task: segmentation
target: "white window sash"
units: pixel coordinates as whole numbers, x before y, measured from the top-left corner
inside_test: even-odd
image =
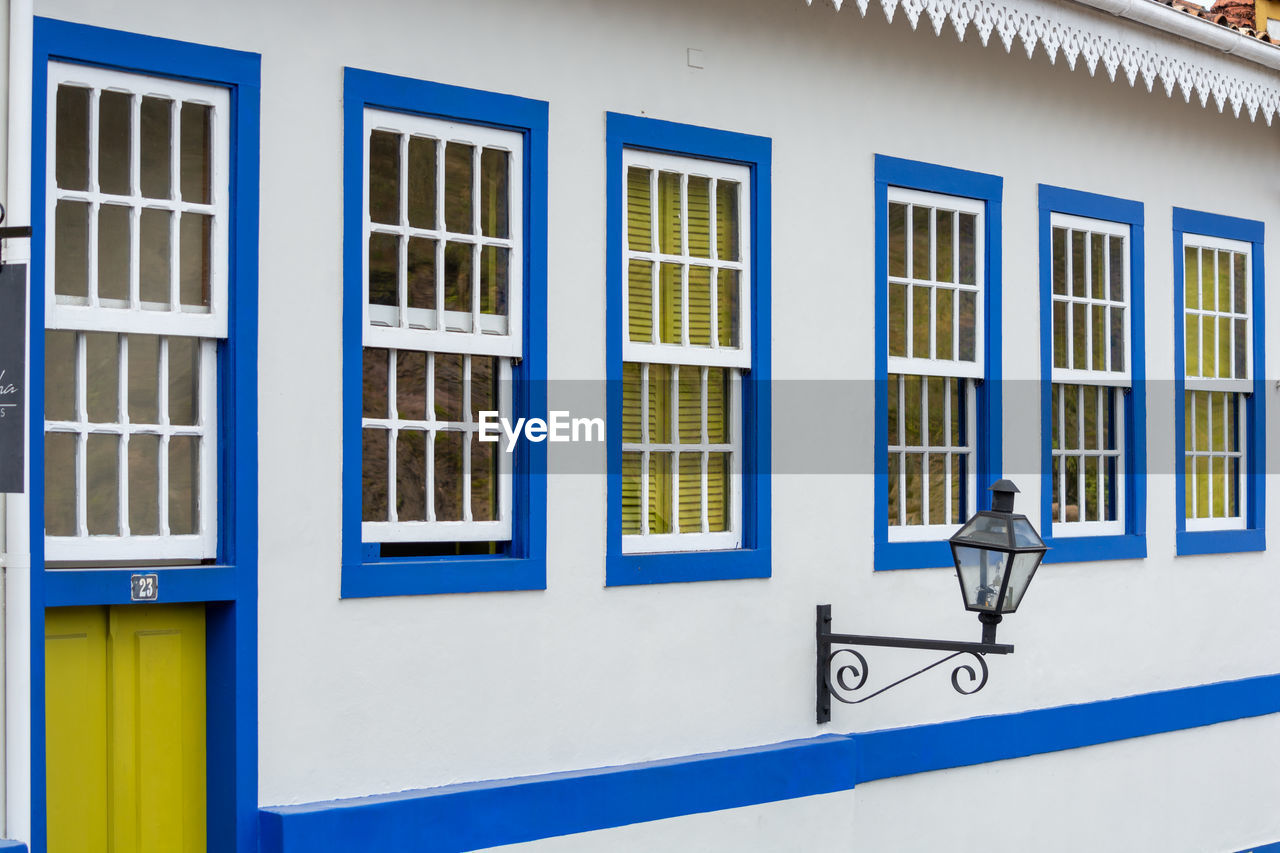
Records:
[[[1122,308],[1125,312],[1123,327],[1124,337],[1123,350],[1124,370],[1081,368],[1064,368],[1051,365],[1051,379],[1054,383],[1110,386],[1132,388],[1132,282],[1130,264],[1131,225],[1123,223],[1058,213],[1051,213],[1051,228],[1063,228],[1068,230],[1102,234],[1108,237],[1124,238],[1123,258],[1123,302],[1110,300],[1110,265],[1115,260],[1110,258],[1104,270],[1103,299],[1050,293],[1051,363],[1056,346],[1056,330],[1052,327],[1053,305],[1060,304],[1067,306],[1078,305]],[[1107,361],[1111,360],[1110,346],[1105,342],[1111,332],[1104,329],[1104,344]],[[1086,330],[1086,352],[1091,350],[1092,338]],[[1071,264],[1070,244],[1066,248],[1067,264]],[[1071,275],[1064,271],[1069,291],[1071,286]],[[1087,322],[1092,323],[1092,310],[1086,312]],[[1086,254],[1092,251],[1090,242],[1086,240]],[[1066,344],[1069,350],[1074,341],[1068,340]],[[1068,324],[1075,322],[1069,312]]]
[[[524,194],[523,137],[514,131],[368,108],[364,112],[362,202],[363,239],[362,243],[363,337],[364,346],[497,355],[520,357],[523,351],[523,256]],[[369,236],[374,232],[398,235],[403,242],[413,235],[437,240],[436,282],[438,307],[443,305],[445,267],[443,260],[446,242],[509,248],[507,311],[506,318],[480,314],[480,267],[472,264],[472,312],[445,312],[446,327],[452,314],[478,321],[469,332],[415,326],[435,326],[439,318],[436,310],[407,309],[407,281],[400,277],[400,309],[369,304]],[[473,168],[472,203],[474,234],[458,234],[445,230],[445,143],[456,142],[482,148],[500,149],[508,153],[508,238],[482,236],[479,230],[481,169]],[[400,226],[371,222],[369,215],[370,184],[369,143],[374,130],[402,135],[400,163]],[[415,228],[408,225],[407,140],[409,136],[429,138],[437,141],[436,176],[436,230]],[[469,343],[458,338],[475,338]]]
[[[623,253],[620,259],[622,289],[621,331],[624,361],[733,367],[750,370],[752,349],[751,318],[753,285],[749,260],[752,256],[750,217],[752,192],[750,168],[738,164],[624,148],[620,222]],[[737,261],[659,253],[655,244],[649,251],[631,251],[627,244],[627,171],[632,167],[680,173],[686,187],[689,176],[736,182],[738,186],[739,257]],[[649,260],[656,263],[664,261],[690,266],[703,266],[711,268],[712,319],[716,322],[716,300],[718,296],[718,269],[727,268],[739,271],[738,328],[740,345],[736,348],[720,347],[716,334],[711,335],[711,346],[697,346],[688,344],[640,342],[629,340],[629,303],[626,293],[629,263],[632,259]],[[682,235],[681,246],[687,250],[688,215],[682,210],[681,221]],[[688,302],[686,274],[681,303],[687,311]],[[710,237],[712,254],[716,253],[717,241],[714,229]],[[716,227],[715,207],[716,199],[712,198],[712,229]],[[688,323],[682,321],[681,327],[687,335]],[[656,197],[651,197],[651,205],[656,205]]]
[[[976,292],[974,343],[975,361],[918,357],[888,356],[890,373],[897,373],[984,379],[985,373],[986,271],[985,267],[986,233],[985,229],[986,203],[980,200],[891,186],[887,190],[887,200],[884,215],[888,216],[887,205],[897,203],[922,206],[975,215],[975,273],[973,285],[965,285],[957,282],[940,282],[930,279],[915,279],[909,262],[906,276],[889,275],[883,286],[888,288],[891,283],[927,285],[932,288],[935,305],[937,288]],[[906,335],[913,335],[911,316],[913,301],[908,290],[906,326]],[[930,341],[936,338],[936,310],[930,310]],[[911,231],[912,223],[908,218],[905,227],[908,250],[913,244]],[[892,319],[888,314],[890,301],[886,298],[885,329],[891,329]],[[931,239],[931,253],[936,241]],[[887,243],[882,250],[888,252]],[[958,257],[953,261],[958,265]]]
[[[976,394],[974,383],[970,381],[963,384],[965,399],[965,433],[968,445],[945,448],[954,452],[964,452],[966,464],[966,487],[963,498],[970,517],[977,507],[977,429]],[[905,523],[907,490],[906,486],[907,472],[901,464],[898,473],[898,492],[902,511],[901,524],[888,524],[888,542],[932,541],[949,538],[966,522],[967,518],[956,519],[953,524],[930,524],[910,525]],[[928,517],[930,494],[929,472],[925,468],[922,479],[921,507],[924,517]],[[888,453],[891,447],[896,454],[906,445],[896,437],[890,436],[888,445],[884,452]],[[904,403],[900,399],[899,406],[900,429],[905,436]],[[951,467],[946,467],[947,500],[950,500]],[[921,425],[922,437],[926,434],[928,427],[927,411]],[[944,418],[946,430],[950,432],[949,418]],[[908,452],[935,452],[925,450],[908,450]]]
[[[227,337],[230,168],[230,94],[226,88],[53,61],[48,64],[47,114],[51,126],[46,136],[46,191],[45,228],[50,238],[45,241],[45,304],[46,328],[72,329],[222,338]],[[98,193],[96,146],[91,145],[88,165],[89,191],[58,189],[56,181],[56,98],[60,84],[130,92],[134,100],[131,125],[132,195],[115,195]],[[197,102],[211,107],[211,204],[200,204],[180,201],[180,173],[175,165],[170,177],[171,197],[169,201],[142,197],[137,165],[140,149],[140,102],[144,96],[164,97],[175,102]],[[133,210],[132,246],[130,252],[130,300],[125,306],[100,307],[110,303],[97,297],[96,231],[97,205],[91,207],[87,248],[88,297],[84,304],[57,297],[54,291],[56,268],[55,212],[58,198],[129,205]],[[164,209],[175,214],[170,234],[170,310],[145,309],[139,298],[139,226],[136,221],[142,208]],[[213,214],[210,253],[210,305],[207,311],[178,307],[179,258],[178,215],[183,211]],[[171,124],[171,162],[178,162],[180,126],[176,107]],[[98,96],[93,95],[90,107],[90,138],[97,134]]]
[[[1200,378],[1184,375],[1187,390],[1226,390],[1251,394],[1253,372],[1254,302],[1252,264],[1252,244],[1242,241],[1184,232],[1182,242],[1182,256],[1185,260],[1185,249],[1209,249],[1239,253],[1245,256],[1246,320],[1245,379]],[[1179,318],[1183,331],[1183,354],[1185,360],[1185,318],[1189,315],[1237,319],[1242,316],[1234,313],[1190,308],[1184,303],[1184,316]],[[1185,268],[1184,280],[1176,283],[1176,287],[1183,289],[1185,301]]]

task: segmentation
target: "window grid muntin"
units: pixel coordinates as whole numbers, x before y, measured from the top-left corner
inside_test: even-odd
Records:
[[[710,442],[709,393],[709,373],[714,367],[694,365],[673,365],[667,386],[670,399],[666,403],[670,414],[667,425],[672,440],[668,442],[651,441],[650,363],[631,363],[639,367],[640,442],[622,442],[622,453],[640,453],[640,497],[639,510],[642,533],[622,535],[622,547],[624,554],[660,550],[705,550],[737,548],[741,546],[741,460],[740,373],[727,368],[728,391],[724,406],[729,442]],[[672,483],[671,506],[673,533],[649,532],[651,461],[654,454],[666,454],[671,460],[670,476]],[[680,480],[679,461],[682,453],[700,453],[700,532],[680,532]],[[711,453],[728,454],[726,531],[709,531],[709,515],[708,462]],[[680,437],[680,370],[698,369],[700,392],[699,427],[700,440],[695,442],[682,441]]]
[[[887,489],[889,538],[895,541],[930,540],[954,534],[955,526],[967,519],[976,503],[976,420],[974,383],[965,377],[933,377],[917,374],[888,374],[888,456],[887,475],[892,481]],[[921,455],[921,514],[919,524],[908,523],[908,456]],[[942,425],[945,440],[941,444],[930,442],[930,399],[929,382],[930,378],[943,380]],[[931,515],[932,491],[930,461],[936,455],[944,459],[943,495],[946,512],[944,521],[934,522]],[[907,386],[908,380],[920,380],[920,443],[908,443]],[[955,485],[953,475],[955,459],[961,462],[962,483]],[[953,485],[958,493],[958,511],[951,506]]]
[[[716,161],[623,148],[622,235],[622,336],[624,361],[634,362],[751,368],[751,230],[749,226],[749,201],[751,197],[751,173],[747,167]],[[658,179],[661,172],[680,174],[680,254],[661,253],[657,220]],[[629,266],[634,259],[651,263],[651,301],[653,316],[648,343],[630,339]],[[628,175],[631,168],[648,169],[650,198],[650,250],[633,250],[629,244]],[[681,272],[681,343],[660,342],[658,316],[661,264],[679,264]],[[689,343],[689,268],[695,266],[710,269],[710,314],[711,334],[709,346]],[[695,256],[689,252],[688,182],[690,177],[709,178],[709,257]],[[719,258],[717,188],[721,181],[737,184],[738,260]],[[720,346],[718,331],[719,271],[726,270],[738,272],[738,346]]]
[[[372,347],[521,357],[523,334],[523,135],[514,131],[365,108],[362,222],[363,226],[364,345]],[[396,134],[399,138],[398,225],[373,221],[370,209],[371,142],[374,131]],[[412,137],[431,139],[437,144],[435,171],[435,230],[409,225],[409,142]],[[486,236],[482,230],[481,187],[481,159],[485,148],[508,153],[508,237]],[[471,216],[472,234],[448,230],[446,218],[446,144],[472,145]],[[449,243],[471,245],[471,310],[466,316],[470,329],[449,328],[450,318],[464,315],[445,310],[446,249]],[[370,239],[372,234],[385,234],[397,237],[397,307],[370,304]],[[408,254],[410,238],[435,240],[435,310],[408,307]],[[505,317],[481,313],[481,257],[485,247],[508,250],[507,313]]]
[[[388,521],[362,521],[362,539],[371,542],[410,542],[501,541],[511,539],[511,454],[505,451],[506,436],[502,436],[490,446],[497,459],[498,519],[474,521],[472,501],[472,461],[473,441],[478,434],[479,424],[472,411],[472,355],[462,355],[462,421],[437,419],[435,368],[438,353],[426,351],[425,404],[426,419],[401,418],[397,407],[399,398],[397,361],[398,350],[388,350],[387,418],[362,416],[362,430],[383,430],[387,432],[388,448],[387,481]],[[400,432],[424,432],[427,437],[426,468],[424,480],[426,520],[399,520],[397,504],[398,475],[397,462],[398,440]],[[437,520],[434,496],[436,443],[438,433],[462,433],[462,520]],[[495,357],[497,366],[498,410],[502,418],[510,419],[512,408],[510,360]]]
[[[1055,213],[1051,216],[1051,321],[1053,348],[1050,355],[1053,381],[1065,383],[1132,386],[1131,270],[1129,264],[1130,225]],[[1076,295],[1073,290],[1075,269],[1072,242],[1074,234],[1082,234],[1084,242],[1084,295]],[[1075,365],[1075,305],[1085,308],[1085,366]],[[1094,297],[1093,236],[1101,236],[1104,249],[1101,277],[1102,297]],[[1122,299],[1111,298],[1111,273],[1117,261],[1112,243],[1114,237],[1123,241],[1119,253],[1122,276]],[[1058,267],[1057,244],[1053,235],[1060,230],[1065,236],[1064,271],[1065,293],[1058,293],[1054,287]],[[1094,367],[1094,308],[1103,311],[1102,367]],[[1123,365],[1117,368],[1111,343],[1112,311],[1121,310],[1120,330],[1123,338],[1120,351]],[[1059,339],[1056,315],[1059,304],[1065,308],[1065,338]],[[1067,361],[1065,367],[1058,364],[1059,342]]]
[[[1052,403],[1051,475],[1053,479],[1052,520],[1055,536],[1104,535],[1124,532],[1126,475],[1124,463],[1125,449],[1122,389],[1106,385],[1055,383],[1051,385]],[[1068,470],[1070,459],[1076,462],[1076,519],[1067,516]],[[1089,459],[1096,460],[1097,518],[1092,518],[1087,500]],[[1075,397],[1075,419],[1068,417],[1068,395]],[[1107,462],[1114,466],[1114,475],[1108,473]],[[1092,396],[1092,424],[1088,418]],[[1094,440],[1088,439],[1090,427],[1094,432]]]
[[[1246,431],[1245,415],[1246,395],[1228,391],[1186,390],[1183,397],[1185,423],[1184,438],[1184,470],[1186,494],[1184,511],[1187,530],[1235,529],[1244,527],[1247,516],[1247,491],[1244,487]],[[1216,513],[1214,505],[1217,496],[1215,464],[1219,459],[1222,465],[1223,495],[1221,514]],[[1200,409],[1206,404],[1207,433],[1197,438]],[[1201,514],[1199,484],[1204,480],[1207,502],[1207,514]],[[1206,459],[1207,475],[1201,474],[1199,462]]]
[[[59,201],[88,204],[85,256],[86,296],[82,298],[56,295],[56,239],[46,240],[46,328],[222,337],[227,335],[227,278],[230,150],[229,131],[230,100],[228,90],[217,87],[58,62],[49,62],[48,114],[54,129],[48,134],[46,182],[47,193],[46,226],[50,235],[56,235],[56,213]],[[59,188],[57,181],[57,92],[62,85],[89,90],[87,190]],[[130,95],[130,194],[102,193],[99,186],[99,102],[104,90]],[[98,223],[101,209],[108,205],[130,208],[129,302],[99,297],[98,273]],[[144,98],[170,99],[169,199],[141,194],[141,105]],[[161,210],[169,214],[169,308],[157,309],[140,300],[140,235],[142,210]],[[181,107],[186,102],[209,108],[209,203],[184,201],[181,186]],[[184,213],[211,217],[208,256],[209,307],[183,306],[180,297],[181,220]]]
[[[971,377],[979,380],[985,374],[985,203],[972,199],[889,186],[887,193],[886,223],[895,205],[905,206],[905,234],[904,275],[892,275],[891,246],[885,245],[887,282],[888,334],[886,338],[888,373],[895,374]],[[937,358],[937,310],[939,289],[953,292],[951,343],[954,358]],[[915,256],[914,214],[916,207],[929,210],[929,278],[914,277]],[[929,356],[914,354],[915,291],[917,287],[929,289]],[[960,215],[974,216],[974,284],[961,283]],[[952,219],[951,280],[938,281],[938,212],[950,214]],[[975,295],[973,339],[974,357],[972,361],[961,358],[960,296],[963,292]],[[894,319],[893,289],[895,285],[905,288],[903,327],[904,354],[893,354]]]
[[[137,559],[211,559],[216,557],[217,493],[217,436],[213,421],[216,402],[216,341],[198,338],[198,412],[194,426],[170,423],[170,336],[160,336],[157,372],[157,423],[133,423],[129,416],[129,334],[117,333],[117,422],[89,421],[87,398],[87,343],[85,331],[75,331],[75,420],[45,420],[45,433],[76,435],[75,496],[76,535],[45,535],[45,556],[49,561]],[[117,455],[117,513],[118,535],[89,534],[87,523],[87,439],[94,434],[119,436]],[[159,436],[157,497],[158,505],[157,535],[131,535],[129,524],[129,440],[138,434]],[[193,436],[198,442],[197,534],[171,534],[169,526],[169,439],[178,436]]]

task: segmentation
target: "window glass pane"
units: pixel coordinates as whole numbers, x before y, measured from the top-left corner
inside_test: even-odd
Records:
[[[130,535],[159,535],[159,462],[160,440],[159,435],[135,434],[130,437],[128,447],[128,469],[129,503],[128,521]]]
[[[930,338],[931,334],[931,296],[932,288],[925,286],[912,286],[912,326],[913,330],[911,355],[915,358],[931,358]]]
[[[1087,450],[1099,450],[1098,422],[1099,424],[1098,388],[1091,386],[1080,386],[1084,405],[1082,422],[1084,439],[1082,447]]]
[[[912,217],[911,231],[912,237],[912,276],[917,279],[931,280],[931,214],[931,208],[913,205],[911,209]]]
[[[369,238],[369,269],[368,273],[369,303],[373,305],[398,306],[398,238],[392,234],[372,233]]]
[[[365,348],[363,352],[363,416],[367,418],[388,418],[389,396],[389,361],[390,351],[385,349]]]
[[[396,414],[398,418],[408,420],[426,420],[426,406],[427,354],[423,352],[400,350],[394,352],[396,368]],[[420,448],[425,453],[425,440]]]
[[[1200,328],[1201,346],[1201,376],[1214,377],[1216,370],[1216,354],[1215,339],[1216,325],[1210,316],[1201,318]]]
[[[180,299],[181,305],[208,308],[210,302],[210,276],[212,225],[212,217],[201,214],[182,213],[180,223]]]
[[[1210,492],[1210,472],[1209,467],[1210,457],[1204,456],[1198,456],[1195,460],[1196,475],[1195,480],[1196,502],[1196,516],[1202,518],[1211,517],[1212,508]]]
[[[736,348],[740,346],[739,335],[739,285],[740,273],[736,270],[721,268],[718,273],[717,288],[718,315],[717,320],[717,333],[718,345],[723,348]]]
[[[1125,302],[1124,273],[1125,266],[1124,247],[1124,238],[1117,236],[1111,236],[1110,241],[1109,260],[1110,282],[1110,300],[1117,302]]]
[[[509,237],[509,153],[500,149],[484,148],[481,154],[481,214],[482,234],[489,237],[504,238]]]
[[[1233,257],[1234,261],[1234,313],[1243,314],[1248,313],[1247,290],[1249,282],[1247,280],[1247,255],[1243,253],[1235,253]]]
[[[928,519],[928,524],[945,524],[949,521],[948,514],[949,501],[946,487],[947,471],[947,454],[932,453],[928,455],[928,488],[929,492]]]
[[[172,146],[172,114],[173,102],[169,99],[154,97],[144,97],[141,102],[140,111],[141,128],[140,137],[141,156],[140,169],[141,194],[147,198],[169,199],[171,194]]]
[[[88,298],[88,233],[89,205],[81,202],[58,200],[55,210],[55,268],[54,279],[55,295]]]
[[[1089,365],[1087,354],[1087,349],[1089,338],[1087,319],[1087,305],[1075,302],[1072,306],[1072,323],[1073,353],[1072,368],[1077,369],[1088,369]]]
[[[1066,295],[1067,289],[1066,230],[1056,226],[1052,231],[1051,239],[1052,249],[1052,292],[1057,295]]]
[[[1105,246],[1103,234],[1090,234],[1090,250],[1091,284],[1090,291],[1093,298],[1098,299],[1104,299],[1106,295],[1104,288],[1106,283],[1104,274],[1105,252]]]
[[[168,402],[170,423],[177,425],[193,425],[198,424],[200,384],[200,341],[194,338],[172,337],[168,339]]]
[[[459,354],[436,353],[431,356],[434,370],[434,411],[436,420],[457,423],[462,422],[464,405],[462,400],[463,382],[463,356]]]
[[[76,332],[47,330],[45,334],[45,419],[68,421],[76,419],[75,403],[76,383]]]
[[[1218,310],[1224,312],[1230,312],[1233,300],[1232,285],[1232,277],[1231,252],[1221,251],[1217,253],[1217,279],[1218,287],[1217,300]]]
[[[976,276],[976,216],[972,214],[960,213],[958,217],[959,223],[959,283],[973,285],[977,283]]]
[[[1216,295],[1216,251],[1209,249],[1200,249],[1200,256],[1201,263],[1200,276],[1201,289],[1200,300],[1200,307],[1205,310],[1217,310]]]
[[[1111,370],[1116,371],[1125,371],[1125,341],[1124,308],[1113,306],[1110,310],[1111,333],[1110,338],[1111,360]]]
[[[410,236],[408,243],[407,271],[408,275],[408,308],[434,310],[436,306],[436,264],[437,240]],[[382,291],[378,297],[382,299],[390,298],[393,302],[373,304],[394,304],[397,297],[394,290],[396,282],[394,266],[397,259],[393,254],[379,259],[382,266],[380,273],[384,280],[380,284]],[[390,238],[388,246],[382,249],[384,253],[397,247],[396,238]]]
[[[362,521],[385,521],[389,519],[388,487],[389,441],[389,433],[386,429],[366,428],[362,430]]]
[[[496,443],[480,442],[476,436],[471,442],[471,503],[472,519],[476,521],[495,521],[500,519],[498,492],[499,478],[497,448]]]
[[[672,368],[667,365],[651,364],[648,368],[649,377],[648,388],[648,405],[649,409],[648,442],[662,444],[671,443]]]
[[[1235,372],[1235,378],[1249,378],[1249,354],[1247,348],[1248,341],[1247,320],[1237,318],[1234,322]]]
[[[408,144],[408,163],[407,210],[409,223],[413,228],[436,229],[437,191],[437,162],[438,142],[434,139],[418,136],[410,136]],[[398,191],[396,176],[393,170],[390,179],[382,178],[395,188],[396,196],[386,202],[396,201],[395,211],[388,209],[386,215],[393,215],[396,219],[380,219],[376,221],[398,222]],[[398,160],[398,144],[395,155]]]
[[[707,441],[712,444],[725,444],[731,440],[730,429],[730,371],[724,368],[706,368],[707,418]]]
[[[77,436],[72,433],[49,432],[45,434],[44,520],[46,536],[76,536],[76,470]]]
[[[641,522],[641,468],[642,454],[638,452],[623,452],[622,457],[621,486],[621,514],[623,535],[637,535],[643,532]]]
[[[1233,375],[1231,363],[1234,348],[1232,343],[1233,329],[1232,321],[1226,317],[1219,317],[1217,323],[1217,364],[1219,377],[1228,378]]]
[[[1105,319],[1105,309],[1101,306],[1095,304],[1092,308],[1091,326],[1092,340],[1092,370],[1106,370],[1106,343],[1107,325]]]
[[[499,410],[499,391],[500,361],[497,357],[472,356],[470,360],[470,374],[468,384],[472,421],[478,421],[481,412],[495,412]]]
[[[907,357],[906,329],[907,305],[906,300],[907,286],[902,284],[889,284],[889,356]]]
[[[689,344],[697,346],[711,346],[711,280],[712,270],[708,267],[694,265],[687,268],[688,272],[688,298]]]
[[[1088,295],[1086,277],[1087,273],[1086,244],[1086,235],[1082,232],[1072,230],[1070,234],[1071,250],[1071,276],[1072,284],[1071,291],[1073,296],[1084,297]]]
[[[702,369],[694,366],[679,366],[678,371],[678,408],[677,412],[679,441],[689,443],[699,443],[702,438],[702,405],[701,382]]]
[[[169,307],[170,297],[171,220],[172,214],[167,211],[147,208],[142,210],[140,215],[139,278],[139,295],[144,307],[162,310]]]
[[[660,268],[659,283],[660,317],[659,340],[663,343],[682,343],[682,268],[681,264],[661,263]]]
[[[1199,308],[1199,263],[1198,250],[1191,247],[1184,247],[1184,302],[1187,309]]]
[[[473,214],[474,146],[468,145],[453,141],[448,141],[445,147],[445,225],[448,230],[456,233],[473,234]]]
[[[955,280],[954,269],[954,224],[955,214],[951,211],[939,210],[936,214],[936,270],[935,277],[936,281],[951,282]]]
[[[740,184],[733,181],[717,180],[717,223],[716,227],[717,241],[717,255],[720,260],[739,261],[739,194]]]
[[[153,335],[130,334],[128,338],[128,413],[130,422],[144,424],[158,424],[160,420],[158,405],[160,338]]]
[[[1063,520],[1067,522],[1082,521],[1082,515],[1080,511],[1080,481],[1081,471],[1079,463],[1080,457],[1076,456],[1064,457],[1064,472],[1065,504],[1062,510]]]
[[[679,533],[700,533],[702,529],[702,453],[679,453],[678,485],[679,497]]]
[[[437,520],[446,521],[460,521],[463,517],[463,453],[465,433],[449,430],[435,432],[434,459],[434,480],[435,512]]]
[[[657,225],[659,229],[659,251],[668,254],[678,254],[682,253],[681,220],[681,174],[669,172],[660,172],[658,178],[658,186]]]
[[[209,203],[213,201],[211,194],[211,170],[212,162],[211,139],[212,108],[208,106],[185,101],[181,108],[181,167],[180,172],[182,199],[186,202]]]
[[[900,526],[902,522],[902,497],[900,485],[901,453],[889,452],[887,460],[887,479],[888,511],[887,516],[889,526]]]
[[[630,260],[628,268],[628,334],[631,341],[652,342],[653,302],[652,263],[644,260]]]
[[[641,427],[642,418],[641,411],[641,387],[642,365],[635,363],[624,363],[622,385],[623,404],[622,417],[622,441],[636,444],[642,440]]]
[[[729,453],[710,453],[706,455],[707,469],[706,483],[707,499],[707,523],[709,532],[729,531],[730,507]]]
[[[938,288],[935,295],[937,315],[935,319],[935,358],[949,360],[954,358],[953,326],[954,322],[953,312],[954,290]]]
[[[426,510],[426,443],[428,434],[421,430],[400,430],[397,435],[395,470],[396,480],[396,511],[398,521],[425,521],[427,517]]]
[[[627,175],[627,208],[628,248],[632,251],[648,252],[653,250],[651,212],[651,203],[650,170],[630,166]]]
[[[472,292],[473,272],[472,268],[473,248],[469,243],[447,242],[445,252],[445,311],[470,314],[472,307]],[[466,318],[449,318],[446,322],[446,328],[458,328],[463,331],[470,331],[470,317]]]
[[[928,419],[928,444],[932,446],[943,446],[947,445],[946,414],[946,379],[930,376],[927,381]]]
[[[1188,377],[1197,377],[1201,375],[1200,367],[1199,320],[1198,315],[1188,315],[1185,319],[1185,372]]]
[[[119,205],[103,205],[99,208],[98,221],[97,262],[98,292],[99,298],[127,301],[129,297],[131,208]]]
[[[687,203],[689,254],[696,257],[711,258],[711,219],[710,178],[690,174],[688,178],[688,190]]]
[[[93,535],[119,535],[119,454],[120,436],[113,434],[91,433],[87,436],[86,451],[86,489],[88,534]]]
[[[894,202],[889,204],[889,240],[888,267],[889,275],[895,277],[903,277],[907,276],[906,263],[906,204]]]
[[[919,376],[909,375],[904,377],[905,400],[902,414],[904,419],[906,446],[921,446],[923,442],[923,400],[922,395],[923,379]]]
[[[481,249],[481,276],[480,311],[485,314],[506,316],[507,306],[509,282],[509,258],[510,250],[506,248],[486,245]]]
[[[88,190],[89,134],[89,119],[90,89],[63,84],[58,87],[56,102],[56,143],[55,160],[56,183],[59,188],[74,190]]]
[[[908,453],[904,455],[905,467],[906,502],[905,524],[910,525],[918,525],[923,523],[923,454],[917,453]]]
[[[967,517],[965,509],[965,501],[967,490],[966,454],[954,454],[950,455],[951,463],[951,490],[950,494],[951,514],[951,521],[955,521]]]
[[[1053,367],[1067,368],[1067,360],[1068,333],[1067,328],[1067,308],[1066,303],[1059,301],[1053,301],[1053,335],[1054,357]]]
[[[1085,468],[1085,506],[1086,510],[1085,521],[1096,521],[1100,519],[1099,470],[1099,458],[1095,456],[1089,456],[1084,458]]]
[[[369,149],[369,217],[372,222],[391,224],[400,224],[400,134],[376,130],[370,134]]]
[[[648,518],[649,534],[670,533],[674,531],[672,508],[672,474],[671,453],[654,452],[649,455],[648,489],[649,497]]]
[[[115,91],[102,91],[99,97],[98,181],[100,192],[119,195],[130,195],[131,139],[131,97],[128,93]]]
[[[977,294],[973,291],[960,291],[959,296],[959,360],[972,362],[976,360],[976,306]]]
[[[93,423],[117,423],[119,419],[119,337],[112,333],[85,333],[87,382],[85,389],[87,420]]]
[[[169,440],[169,522],[170,532],[175,535],[199,533],[199,511],[198,500],[200,480],[199,465],[199,438],[192,436],[171,436]]]
[[[966,418],[968,381],[960,379],[950,379],[948,383],[951,399],[950,416],[951,420],[950,435],[950,444],[955,447],[964,447],[967,443],[967,422]]]

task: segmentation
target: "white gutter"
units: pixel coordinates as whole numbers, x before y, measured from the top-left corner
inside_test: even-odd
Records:
[[[1280,48],[1228,28],[1194,16],[1152,0],[1075,0],[1082,4],[1192,41],[1268,68],[1280,70]]]
[[[4,610],[4,837],[31,843],[32,764],[31,741],[31,574],[29,531],[29,489],[31,480],[29,446],[25,447],[27,491],[19,495],[9,495],[4,504],[5,527]],[[30,182],[33,39],[33,0],[8,0],[8,91],[5,205],[6,211],[5,225],[32,225]],[[6,240],[5,261],[30,263],[30,240]],[[29,383],[32,367],[28,359],[24,396]],[[41,413],[31,413],[27,397],[27,418],[40,417]],[[31,294],[28,286],[28,326]]]

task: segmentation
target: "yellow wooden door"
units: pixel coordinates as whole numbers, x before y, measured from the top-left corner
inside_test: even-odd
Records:
[[[49,853],[203,853],[206,847],[205,626],[203,605],[145,605],[51,609],[46,612],[46,694]]]

